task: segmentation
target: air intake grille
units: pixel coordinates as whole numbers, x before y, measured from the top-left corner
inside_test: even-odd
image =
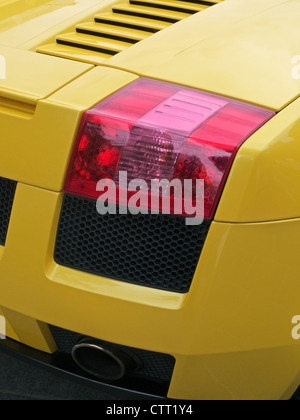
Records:
[[[210,224],[206,222],[199,226],[185,226],[185,218],[165,215],[109,215],[101,216],[97,213],[95,201],[72,196],[66,195],[63,204],[56,242],[55,259],[58,264],[110,278],[149,287],[182,293],[188,292],[192,281],[199,258]]]
[[[4,178],[0,178],[0,245],[4,246],[5,244],[7,233],[11,212],[12,207],[17,183],[13,181]]]
[[[130,0],[129,3],[120,4],[113,7],[111,12],[107,13],[103,13],[95,16],[93,22],[82,23],[77,25],[74,32],[57,36],[56,43],[49,45],[40,47],[37,51],[43,53],[77,60],[98,65],[110,57],[128,48],[132,45],[173,24],[196,13],[204,10],[224,0],[209,1],[195,0]]]

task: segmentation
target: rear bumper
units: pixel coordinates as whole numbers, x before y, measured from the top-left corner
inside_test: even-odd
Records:
[[[290,399],[300,383],[300,342],[292,339],[292,318],[300,312],[299,301],[300,287],[297,267],[300,231],[300,220],[250,224],[212,223],[189,293],[184,295],[125,283],[59,266],[53,260],[56,235],[62,200],[62,194],[40,189],[19,183],[16,190],[5,247],[0,247],[0,312],[6,319],[7,336],[28,346],[49,354],[55,353],[56,346],[47,325],[51,324],[64,329],[125,346],[172,355],[177,360],[167,396],[176,399]]]
[[[81,385],[97,390],[100,394],[102,392],[118,400],[163,400],[163,398],[149,392],[149,394],[115,386],[103,383],[92,378],[84,375],[76,365],[69,357],[59,353],[49,354],[39,351],[24,345],[14,340],[8,338],[5,340],[0,340],[0,350],[11,356],[25,360],[39,367],[57,375],[65,379],[75,381]]]

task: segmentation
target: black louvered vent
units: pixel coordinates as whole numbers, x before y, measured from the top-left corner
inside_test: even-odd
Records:
[[[5,245],[8,228],[15,193],[17,182],[0,177],[0,245],[4,246]]]
[[[134,44],[171,25],[196,13],[204,10],[224,0],[209,1],[193,0],[130,0],[130,3],[122,3],[117,5],[112,8],[111,12],[99,14],[94,17],[94,21],[85,23],[78,24],[73,32],[66,34],[57,35],[56,43],[38,48],[38,52],[88,62],[94,64],[99,64],[114,55],[125,50]]]

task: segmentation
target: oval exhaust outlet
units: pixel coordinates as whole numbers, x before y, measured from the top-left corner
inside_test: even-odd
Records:
[[[72,356],[77,365],[87,373],[105,381],[116,381],[122,379],[128,371],[137,368],[137,363],[131,356],[121,349],[107,345],[97,340],[83,339],[72,348]]]

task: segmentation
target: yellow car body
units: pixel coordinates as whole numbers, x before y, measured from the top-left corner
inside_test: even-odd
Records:
[[[0,178],[16,181],[16,186],[5,244],[0,247],[0,313],[6,321],[6,337],[50,355],[58,350],[49,325],[119,345],[171,355],[176,361],[166,396],[173,399],[289,399],[300,385],[300,340],[295,339],[293,319],[300,314],[299,249],[300,227],[300,4],[298,0],[237,0],[186,2],[175,0],[140,1],[130,4],[108,0],[48,1],[1,0],[0,8]],[[64,192],[63,188],[79,125],[84,112],[141,76],[210,92],[274,111],[276,115],[245,142],[236,155],[202,251],[190,290],[184,294],[131,284],[62,266],[55,262],[54,251]],[[100,47],[93,33],[75,32],[75,26],[96,32],[101,24],[93,22],[96,15],[108,19],[115,7],[120,12],[130,8],[130,26],[119,26],[117,35]],[[160,16],[151,23],[156,33],[148,32],[151,12]]]

